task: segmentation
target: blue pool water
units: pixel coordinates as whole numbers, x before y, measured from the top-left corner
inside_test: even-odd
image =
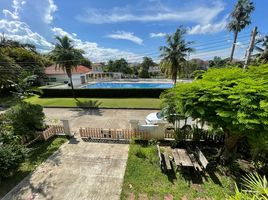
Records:
[[[168,88],[172,88],[173,86],[173,84],[171,83],[121,83],[103,82],[97,82],[99,83],[90,84],[80,87],[83,88],[161,88],[165,89]]]

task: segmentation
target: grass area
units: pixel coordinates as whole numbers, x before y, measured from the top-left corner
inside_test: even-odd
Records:
[[[191,180],[194,173],[179,172],[167,175],[161,172],[159,164],[159,159],[157,153],[156,146],[151,146],[143,147],[137,144],[131,144],[130,146],[129,155],[126,168],[121,196],[121,200],[128,199],[130,193],[133,193],[137,199],[139,194],[146,194],[150,200],[151,198],[160,199],[164,199],[165,195],[172,194],[174,199],[180,199],[183,197],[188,200],[197,198],[202,199],[211,199],[220,200],[225,199],[228,194],[230,194],[230,187],[233,183],[232,179],[228,177],[222,176],[218,173],[214,173],[220,183],[214,183],[213,179],[206,173],[206,178],[200,177],[199,183],[193,182],[189,185],[189,180]]]
[[[29,147],[30,151],[27,157],[23,163],[22,162],[18,170],[13,176],[8,178],[9,179],[3,179],[0,184],[0,199],[15,186],[24,178],[31,172],[35,170],[37,166],[41,164],[43,162],[58,149],[61,145],[67,141],[67,139],[63,138],[55,138],[46,142],[38,142],[33,144]]]
[[[160,108],[160,99],[154,98],[77,98],[77,100],[73,98],[40,98],[40,97],[36,95],[27,99],[26,101],[34,104],[38,104],[43,106],[68,107],[82,106],[87,107],[93,107],[112,108]]]

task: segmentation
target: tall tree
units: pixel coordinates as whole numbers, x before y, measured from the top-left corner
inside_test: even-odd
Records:
[[[255,49],[259,52],[256,55],[257,58],[259,62],[264,63],[268,63],[268,35],[265,36],[257,40],[255,47]]]
[[[213,128],[221,128],[225,135],[225,143],[221,153],[222,160],[229,161],[235,154],[238,142],[246,137],[251,146],[259,145],[256,150],[260,152],[268,152],[267,144],[261,146],[267,137],[268,123],[268,87],[267,83],[268,73],[268,64],[263,66],[251,67],[244,71],[240,68],[235,67],[229,68],[213,68],[204,73],[201,79],[196,80],[191,83],[182,83],[173,88],[162,96],[163,100],[162,104],[163,108],[168,108],[179,116],[190,117],[194,119],[200,119],[206,122]],[[169,119],[167,114],[167,119]]]
[[[255,8],[253,2],[252,2],[248,0],[238,0],[237,4],[235,5],[234,9],[231,14],[231,20],[227,26],[227,28],[230,32],[234,32],[234,40],[232,46],[230,58],[230,62],[232,62],[236,45],[238,34],[238,33],[251,23],[250,16],[252,12]]]
[[[66,70],[67,75],[69,78],[73,96],[75,99],[75,96],[72,78],[72,70],[76,68],[79,63],[80,65],[81,60],[83,59],[83,55],[82,55],[84,52],[82,50],[74,48],[74,46],[72,44],[72,40],[65,36],[62,37],[56,36],[57,43],[52,51],[53,58],[56,63],[56,66],[62,68],[65,72]]]
[[[132,72],[131,68],[128,66],[128,62],[123,58],[116,60],[112,61],[114,60],[109,60],[108,63],[107,71],[112,72],[120,72],[126,74],[131,74]]]
[[[166,38],[167,46],[162,46],[160,47],[161,55],[162,59],[167,63],[170,64],[167,66],[171,68],[168,70],[171,74],[172,80],[173,80],[175,84],[177,79],[178,74],[180,78],[181,74],[182,68],[182,64],[186,61],[186,57],[189,53],[193,51],[194,49],[189,46],[193,42],[189,42],[185,41],[184,36],[186,33],[186,29],[185,29],[181,27],[177,29],[175,33],[171,35],[167,35]]]
[[[153,58],[148,57],[144,57],[143,60],[142,64],[141,62],[141,66],[140,77],[143,78],[149,78],[150,76],[148,71],[150,66],[154,66],[155,64],[152,59]]]

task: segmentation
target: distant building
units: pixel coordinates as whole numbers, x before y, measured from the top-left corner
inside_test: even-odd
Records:
[[[46,78],[44,78],[44,82],[47,84],[64,83],[69,83],[69,79],[65,71],[62,69],[58,67],[55,66],[57,65],[52,65],[52,66],[45,68],[45,72]],[[87,67],[80,65],[77,66],[77,67],[72,70],[72,80],[74,85],[80,85],[86,83],[86,74],[90,72],[92,70]]]
[[[156,65],[157,66],[150,66],[148,70],[148,72],[151,78],[152,77],[156,78],[160,78],[164,75],[163,74],[161,71],[160,66]]]
[[[101,63],[93,63],[92,66],[92,70],[86,74],[86,81],[102,80],[111,79],[121,79],[122,75],[122,73],[118,72],[104,72],[103,67],[104,69],[104,65]]]

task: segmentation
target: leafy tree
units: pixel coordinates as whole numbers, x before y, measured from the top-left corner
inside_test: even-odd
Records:
[[[75,96],[72,78],[72,70],[77,67],[77,65],[81,63],[81,61],[83,58],[82,54],[85,53],[81,50],[77,49],[76,50],[72,44],[72,40],[71,40],[66,36],[62,37],[56,36],[56,39],[58,43],[56,44],[54,49],[52,52],[53,58],[56,63],[56,65],[66,71],[68,78],[69,76],[72,92],[74,99],[75,97]]]
[[[221,153],[221,158],[226,161],[230,161],[236,150],[237,144],[242,138],[246,137],[250,141],[252,137],[259,138],[267,134],[268,126],[268,86],[267,82],[268,78],[268,65],[262,65],[264,66],[251,67],[245,71],[240,68],[228,68],[210,69],[203,74],[203,78],[196,80],[191,83],[180,84],[171,90],[166,94],[162,96],[163,102],[163,107],[169,106],[170,94],[174,94],[176,113],[177,113],[186,117],[190,117],[207,122],[214,128],[220,128],[224,131],[225,137],[225,143]]]
[[[265,36],[257,40],[255,47],[255,49],[259,52],[256,55],[257,58],[260,63],[268,63],[268,35]],[[259,45],[260,43],[260,47]]]
[[[1,49],[0,52],[0,93],[5,91],[11,87],[11,83],[6,80],[10,80],[16,82],[18,79],[18,77],[21,72],[21,67],[14,62],[14,60],[9,57],[1,52]]]
[[[227,59],[223,59],[220,57],[216,56],[212,59],[214,60],[209,60],[209,67],[219,67],[217,68],[222,67],[226,67],[226,66],[228,62],[228,61]]]
[[[23,137],[23,139],[27,141],[35,137],[35,131],[43,129],[43,122],[45,115],[44,115],[42,106],[38,105],[31,104],[26,102],[21,102],[21,103],[14,106],[9,109],[6,113],[7,116],[10,121],[11,126],[12,125],[14,132],[15,135],[19,135]]]
[[[91,68],[92,68],[92,63],[89,59],[84,57],[81,61],[81,63],[80,64],[86,67]]]
[[[26,154],[25,148],[21,145],[15,145],[4,144],[0,145],[0,181],[1,183],[1,178],[4,178],[9,176],[17,169],[20,164],[24,159]]]
[[[155,64],[152,59],[153,58],[145,57],[144,56],[143,61],[140,66],[141,66],[141,70],[139,76],[142,78],[149,78],[150,76],[148,71],[150,66],[154,66]]]
[[[237,41],[238,33],[242,31],[244,28],[250,24],[251,24],[250,16],[252,12],[255,8],[253,2],[252,2],[248,0],[238,0],[236,5],[235,5],[234,9],[231,14],[231,20],[227,26],[227,28],[230,32],[234,32],[234,40],[232,46],[230,58],[230,62],[232,62]]]
[[[13,128],[9,123],[7,117],[4,115],[0,115],[0,183],[2,178],[7,177],[13,173],[18,167],[21,162],[24,158],[26,153],[26,149],[20,144],[21,142],[21,137],[13,134]]]
[[[128,66],[128,62],[123,58],[116,60],[113,61],[111,60],[108,61],[108,66],[107,71],[112,72],[119,72],[125,74],[131,74],[132,72],[131,68]]]
[[[193,51],[193,48],[189,47],[189,45],[193,43],[191,42],[186,42],[184,38],[184,36],[186,33],[186,29],[185,29],[181,27],[177,29],[175,33],[171,35],[167,35],[166,38],[167,46],[162,46],[160,47],[161,55],[162,58],[170,69],[168,70],[170,73],[173,81],[176,83],[177,78],[178,74],[180,78],[181,75],[182,67],[182,64],[186,61],[186,57],[189,53]]]

